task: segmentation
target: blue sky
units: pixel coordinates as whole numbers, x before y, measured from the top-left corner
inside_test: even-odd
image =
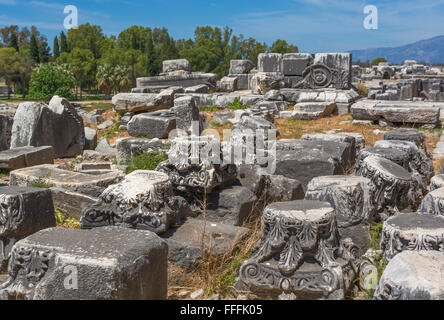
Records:
[[[79,23],[99,24],[107,35],[116,34],[133,25],[140,25],[152,27],[166,27],[175,39],[192,37],[196,26],[210,25],[222,27],[226,25],[232,28],[235,34],[244,34],[270,44],[275,39],[284,39],[299,46],[300,50],[305,52],[340,51],[376,47],[397,46],[444,34],[444,0],[376,0],[372,1],[350,0],[228,0],[221,1],[211,0],[156,0],[140,1],[118,0],[84,0],[50,1],[0,0],[0,27],[12,24],[23,26],[35,25],[48,37],[50,46],[55,35],[62,31],[65,17],[63,11],[64,5],[75,5],[79,11]],[[379,12],[379,30],[366,30],[363,26],[363,21],[366,16],[363,12],[365,5],[376,5]]]

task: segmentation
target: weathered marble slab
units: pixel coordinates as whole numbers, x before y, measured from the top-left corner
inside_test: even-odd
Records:
[[[10,186],[31,186],[35,180],[39,179],[44,181],[48,185],[52,187],[65,188],[67,189],[84,185],[93,185],[106,187],[122,179],[123,175],[122,171],[115,170],[104,174],[96,175],[88,174],[60,169],[53,165],[41,165],[32,167],[15,170],[10,173]]]
[[[439,124],[440,108],[444,106],[439,103],[431,102],[398,101],[385,101],[365,100],[361,100],[352,105],[351,110],[352,115],[355,120],[363,120],[378,121],[382,119],[391,123],[398,123],[402,124],[406,123],[418,125],[425,125],[436,126]]]
[[[13,170],[44,164],[53,164],[54,162],[53,148],[50,146],[35,147],[29,146],[24,147],[20,147],[7,150],[0,152],[0,169]]]

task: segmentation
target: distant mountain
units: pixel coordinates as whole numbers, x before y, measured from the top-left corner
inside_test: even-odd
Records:
[[[354,50],[350,51],[353,55],[353,61],[357,61],[360,60],[361,62],[369,60],[370,62],[377,57],[383,57],[388,61],[395,64],[400,64],[408,59],[417,61],[418,62],[425,62],[432,63],[439,62],[444,63],[444,35],[429,39],[398,47],[386,48],[377,48],[361,50]]]

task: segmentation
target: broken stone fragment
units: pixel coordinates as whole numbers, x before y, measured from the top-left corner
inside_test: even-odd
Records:
[[[422,202],[420,207],[419,212],[425,213],[433,215],[439,215],[444,217],[444,188],[439,188],[432,191],[428,194],[427,194]]]
[[[276,154],[276,175],[282,175],[288,178],[299,180],[305,186],[314,178],[319,176],[338,175],[342,175],[353,169],[348,165],[354,162],[354,155],[350,151],[350,144],[346,143],[330,141],[284,140],[279,140],[276,144],[277,153]]]
[[[206,250],[210,250],[214,255],[221,256],[227,254],[241,242],[248,233],[249,229],[221,223],[205,221],[201,219],[187,218],[185,222],[179,226],[169,230],[160,236],[168,243],[168,257],[170,262],[177,266],[187,269],[194,267],[201,261],[203,255],[202,248],[202,243]]]
[[[221,79],[219,84],[219,88],[223,91],[229,92],[233,92],[237,90],[238,88],[238,78],[235,76],[226,76]]]
[[[356,164],[356,172],[359,172],[363,162],[366,158],[370,156],[374,156],[384,158],[393,162],[406,169],[406,170],[410,170],[410,163],[409,163],[411,159],[409,153],[403,150],[391,148],[368,148],[362,150],[359,154],[357,163]]]
[[[193,97],[189,96],[183,96],[185,97],[176,98],[174,101],[174,106],[171,111],[175,113],[176,119],[176,128],[184,131],[188,133],[192,133],[192,128],[193,122],[198,124],[197,125],[199,135],[202,130],[200,123],[200,119],[199,110]]]
[[[427,150],[425,137],[424,133],[414,129],[400,128],[384,134],[384,140],[392,140],[409,141],[415,143],[418,148],[426,155],[431,159],[431,155]]]
[[[128,164],[131,160],[131,158],[141,153],[149,153],[155,151],[159,152],[164,151],[166,152],[169,148],[169,142],[165,140],[161,140],[157,138],[152,139],[144,138],[121,138],[116,141],[117,149],[117,162],[121,164]]]
[[[229,74],[237,75],[242,74],[248,74],[254,67],[254,63],[249,60],[231,60],[230,63],[230,67]]]
[[[136,115],[130,120],[127,126],[128,133],[133,137],[144,137],[153,138],[166,139],[171,131],[176,128],[176,118],[175,113],[169,110],[162,110],[148,113],[144,113]]]
[[[406,251],[397,255],[389,262],[384,271],[374,295],[374,300],[444,300],[444,295],[443,271],[444,267],[444,252],[432,251]]]
[[[441,174],[434,176],[431,180],[430,190],[431,192],[437,189],[444,187],[444,174]]]
[[[77,113],[76,109],[66,99],[55,96],[50,101],[49,105],[31,102],[26,102],[20,104],[14,117],[14,122],[12,130],[11,148],[30,146],[40,147],[41,146],[53,146],[54,158],[71,157],[82,154],[84,147],[85,136],[83,120]]]
[[[0,268],[4,271],[8,263],[12,247],[16,242],[40,230],[56,226],[53,201],[50,190],[46,189],[15,187],[0,187],[0,212],[2,218],[0,222],[0,243],[1,247],[0,254]]]

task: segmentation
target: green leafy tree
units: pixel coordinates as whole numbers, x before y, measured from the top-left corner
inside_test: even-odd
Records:
[[[101,49],[104,44],[103,41],[105,37],[100,26],[96,25],[91,25],[89,23],[78,26],[78,28],[73,28],[68,31],[68,38],[69,50],[80,49],[89,50],[93,55],[94,59],[99,59],[102,55],[102,51]]]
[[[90,50],[86,49],[75,48],[69,53],[63,53],[57,60],[58,63],[66,63],[72,65],[72,72],[75,79],[76,85],[76,99],[77,97],[78,90],[80,90],[80,99],[82,99],[82,91],[86,82],[91,81],[91,77],[95,80],[96,73],[95,66],[95,60],[93,54]]]
[[[19,72],[14,79],[15,85],[15,93],[21,93],[23,98],[25,98],[29,89],[29,83],[31,78],[32,70],[34,66],[34,62],[30,56],[29,51],[29,46],[23,46],[19,52],[21,68],[20,67]]]
[[[54,66],[50,64],[46,64],[44,65],[40,65],[33,73],[31,79],[29,93],[28,97],[31,99],[35,99],[50,100],[54,95],[58,95],[67,99],[72,99],[72,90],[75,85],[75,79],[60,72],[58,72]]]
[[[287,41],[279,39],[272,44],[272,45],[270,49],[270,52],[277,53],[285,54],[286,53],[296,53],[299,51],[297,46],[292,45],[287,43]]]
[[[10,46],[10,39],[12,35],[13,34],[18,32],[18,26],[16,25],[9,25],[11,26],[6,26],[2,28],[0,28],[0,37],[1,41],[0,42],[0,46]]]
[[[136,78],[141,75],[146,69],[145,65],[146,66],[148,58],[141,53],[140,51],[134,49],[130,49],[125,52],[125,64],[129,66],[130,70],[130,75],[131,83],[133,87],[136,87]]]
[[[50,51],[50,49],[47,42],[46,37],[42,37],[40,40],[39,47],[39,58],[41,63],[45,63],[49,62],[51,56]]]
[[[147,40],[146,46],[147,66],[147,67],[146,71],[148,76],[154,76],[155,74],[155,62],[156,64],[155,51],[152,37],[150,34],[150,36]]]
[[[382,57],[377,57],[379,58],[376,58],[372,61],[371,66],[375,66],[379,65],[379,63],[383,62],[387,62],[387,60],[386,59]]]
[[[10,90],[11,86],[22,70],[21,60],[18,52],[13,48],[0,48],[0,77],[4,78],[7,86],[8,86],[8,100],[10,97]]]
[[[39,48],[37,42],[36,37],[33,33],[31,36],[30,43],[31,57],[36,64],[40,63]]]
[[[253,38],[249,38],[247,39],[242,41],[240,48],[241,54],[243,59],[248,59],[252,61],[253,63],[257,64],[258,54],[267,52],[268,47],[265,43],[261,43],[257,41]]]

